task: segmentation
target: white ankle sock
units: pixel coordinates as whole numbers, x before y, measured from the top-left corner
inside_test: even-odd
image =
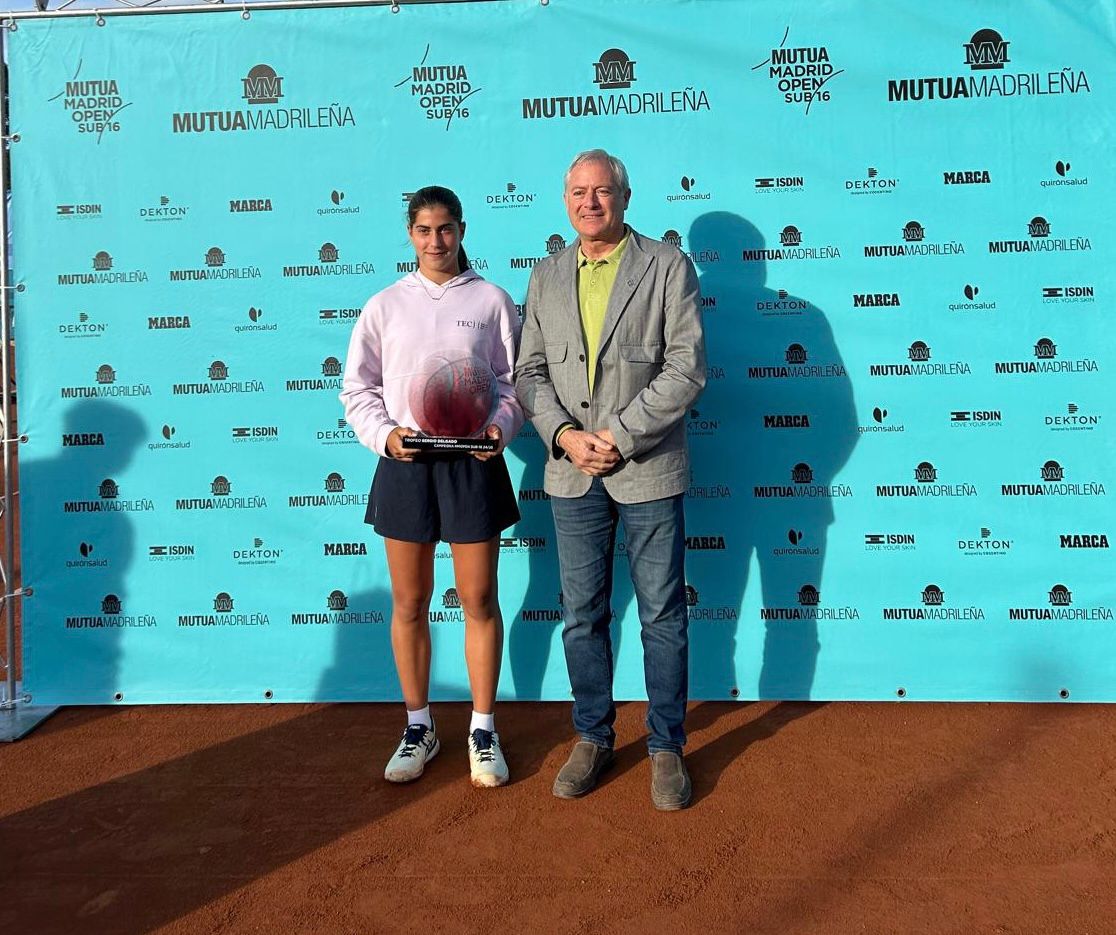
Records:
[[[479,728],[490,732],[494,732],[494,713],[484,714],[478,713],[475,709],[472,712],[469,730],[470,735],[475,730]]]
[[[407,710],[407,725],[418,724],[422,724],[429,728],[433,727],[432,719],[429,705],[415,711]]]

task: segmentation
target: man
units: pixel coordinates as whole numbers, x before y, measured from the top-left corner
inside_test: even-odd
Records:
[[[692,788],[682,758],[687,690],[687,612],[685,599],[683,495],[690,481],[684,417],[704,386],[706,373],[698,281],[690,261],[675,248],[641,236],[623,222],[631,192],[622,161],[599,149],[578,154],[566,174],[564,201],[578,240],[561,253],[541,260],[532,271],[515,378],[520,401],[548,450],[543,488],[550,494],[557,536],[564,610],[563,642],[574,696],[573,721],[580,738],[554,784],[554,795],[569,799],[588,793],[613,758],[615,708],[612,695],[613,663],[610,634],[613,555],[617,522],[622,521],[642,633],[654,806],[668,811],[688,805]]]

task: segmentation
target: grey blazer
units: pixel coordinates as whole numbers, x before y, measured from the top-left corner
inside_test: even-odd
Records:
[[[620,503],[644,502],[682,493],[689,487],[689,463],[685,425],[686,413],[705,385],[706,367],[698,280],[691,262],[678,249],[632,232],[618,268],[602,328],[594,390],[590,398],[577,290],[577,241],[559,254],[542,259],[532,270],[515,376],[518,398],[548,451],[543,487],[551,496],[578,497],[588,491],[592,478],[576,469],[553,440],[557,429],[566,422],[588,431],[611,429],[623,460],[603,481],[610,495]]]

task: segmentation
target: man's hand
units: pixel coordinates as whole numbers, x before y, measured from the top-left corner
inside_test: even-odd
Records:
[[[413,448],[405,448],[402,443],[402,438],[420,435],[419,431],[413,428],[404,426],[396,426],[388,436],[385,446],[388,454],[392,459],[407,462],[412,462],[421,449]]]
[[[571,428],[561,434],[557,443],[567,454],[577,469],[590,476],[602,476],[614,469],[621,459],[610,432],[606,429],[598,433],[586,432]]]
[[[488,426],[485,432],[485,438],[493,439],[497,442],[497,446],[495,450],[491,451],[479,451],[473,452],[473,457],[480,461],[486,461],[494,457],[502,452],[504,446],[502,440],[502,432],[498,425],[493,424]]]

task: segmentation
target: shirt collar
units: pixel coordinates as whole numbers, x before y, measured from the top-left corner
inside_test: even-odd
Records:
[[[612,263],[617,264],[621,259],[628,242],[630,234],[630,229],[626,225],[624,235],[620,242],[605,256],[595,261],[591,261],[583,254],[580,241],[577,250],[578,269],[593,263]]]

